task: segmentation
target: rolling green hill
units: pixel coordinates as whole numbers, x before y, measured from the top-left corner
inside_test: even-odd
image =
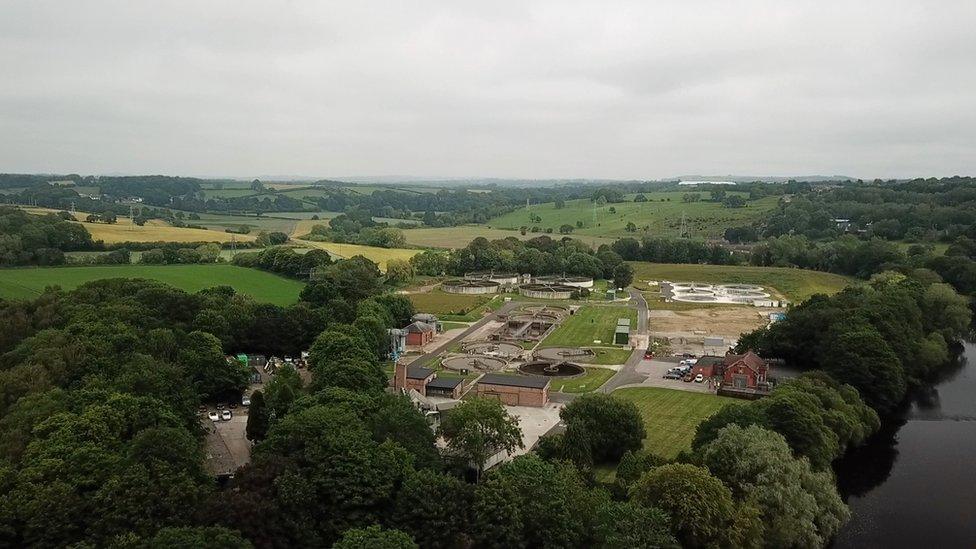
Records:
[[[303,283],[258,270],[224,264],[148,266],[142,265],[26,268],[0,269],[0,298],[11,299],[30,299],[39,296],[47,286],[59,286],[67,291],[90,281],[109,278],[143,278],[157,280],[187,291],[192,292],[211,287],[224,285],[233,287],[237,292],[250,296],[256,300],[281,305],[286,305],[297,302]]]
[[[678,236],[683,214],[691,237],[719,237],[729,227],[747,225],[759,220],[777,205],[777,197],[769,197],[747,202],[747,206],[740,208],[726,208],[721,203],[706,201],[682,202],[683,192],[659,192],[655,193],[643,193],[648,202],[633,202],[634,195],[627,195],[628,202],[598,205],[587,199],[566,201],[563,208],[557,209],[554,202],[528,206],[489,221],[485,225],[491,228],[504,229],[516,229],[537,226],[544,230],[550,227],[556,235],[561,225],[568,224],[574,227],[573,235],[606,237],[642,236],[644,226],[654,236]],[[637,233],[626,232],[626,226],[631,221],[638,229]],[[709,194],[701,192],[702,198],[707,199]],[[577,222],[582,222],[583,226],[577,228]],[[534,215],[542,220],[532,220]]]

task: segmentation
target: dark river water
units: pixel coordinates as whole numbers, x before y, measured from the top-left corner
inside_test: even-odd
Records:
[[[865,446],[850,453],[835,464],[840,490],[851,509],[852,519],[839,534],[834,543],[835,548],[976,548],[976,345],[967,343],[957,365],[933,386],[915,395],[902,413],[887,421],[881,432]]]

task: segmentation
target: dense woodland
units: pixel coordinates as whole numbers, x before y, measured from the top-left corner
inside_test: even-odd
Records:
[[[833,296],[818,295],[791,307],[785,319],[741,338],[738,350],[751,349],[806,371],[801,377],[777,385],[766,399],[727,406],[699,426],[691,449],[670,461],[642,450],[645,426],[635,405],[599,393],[577,397],[561,411],[565,432],[543,438],[533,452],[485,472],[483,465],[493,449],[521,447],[519,424],[495,401],[472,399],[447,413],[436,435],[407,398],[386,393],[387,328],[404,326],[414,311],[409,300],[390,291],[396,276],[361,256],[335,262],[324,250],[301,254],[279,245],[235,256],[234,263],[309,281],[297,304],[285,307],[258,303],[223,286],[190,294],[153,281],[113,279],[89,283],[67,293],[53,288],[31,302],[0,302],[0,547],[156,547],[813,547],[826,546],[849,517],[831,471],[831,463],[869,438],[912,391],[944,372],[954,362],[959,340],[969,334],[976,283],[976,235],[968,215],[972,180],[952,179],[870,184],[780,184],[781,204],[768,220],[738,230],[759,240],[748,247],[651,237],[622,239],[595,249],[571,238],[477,239],[453,252],[426,251],[413,257],[406,268],[429,277],[485,270],[614,278],[617,286],[630,284],[628,260],[806,267],[859,277],[864,281]],[[310,383],[287,367],[253,397],[246,433],[256,443],[250,464],[222,486],[206,472],[198,405],[239,398],[249,372],[226,354],[294,355],[310,351]],[[65,252],[94,246],[85,228],[58,215],[37,216],[0,207],[0,248],[4,265],[59,264]],[[355,238],[388,228],[370,220],[376,202],[342,205],[349,212],[324,229],[327,238]],[[214,260],[218,249],[182,245],[161,247],[142,254],[148,264]],[[463,206],[470,191],[443,191],[456,210],[429,205],[409,211],[460,212],[455,220],[481,209],[515,207],[519,193],[549,191],[513,190],[508,205]],[[138,195],[151,204],[198,192],[199,180],[166,177],[161,195]],[[634,182],[622,188],[582,188],[580,197],[612,202],[645,188]],[[120,178],[99,183],[121,194],[133,195],[154,178]],[[615,479],[601,482],[595,470],[616,465]],[[752,185],[749,195],[766,193],[767,185]],[[842,216],[854,225],[844,230],[833,219]],[[944,253],[935,253],[935,242],[950,244]],[[437,435],[446,439],[446,450],[434,446]],[[29,180],[0,177],[1,185]],[[914,240],[911,247],[896,246],[894,240]]]
[[[94,245],[90,234],[81,224],[66,221],[62,216],[51,214],[41,216],[28,214],[19,209],[0,206],[0,266],[39,265],[59,265],[65,262],[64,252],[93,249]]]
[[[434,276],[445,274],[460,275],[472,271],[488,271],[526,273],[537,275],[563,274],[611,279],[623,259],[608,246],[601,246],[596,252],[588,244],[566,237],[556,240],[545,235],[523,241],[514,237],[490,241],[482,237],[476,238],[465,247],[446,253],[429,251],[413,256],[410,261],[418,274]]]

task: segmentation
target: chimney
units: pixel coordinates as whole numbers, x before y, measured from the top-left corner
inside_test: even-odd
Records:
[[[393,380],[394,384],[393,386],[396,391],[405,390],[406,386],[407,366],[398,359],[395,363],[394,376]]]

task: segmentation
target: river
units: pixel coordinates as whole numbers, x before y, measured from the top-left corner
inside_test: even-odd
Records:
[[[926,390],[913,395],[910,402],[900,414],[886,421],[881,431],[864,446],[851,452],[835,464],[839,487],[852,512],[852,518],[837,536],[833,546],[837,548],[905,548],[930,547],[935,548],[976,547],[976,406],[976,345],[967,342],[956,365],[940,380]]]

